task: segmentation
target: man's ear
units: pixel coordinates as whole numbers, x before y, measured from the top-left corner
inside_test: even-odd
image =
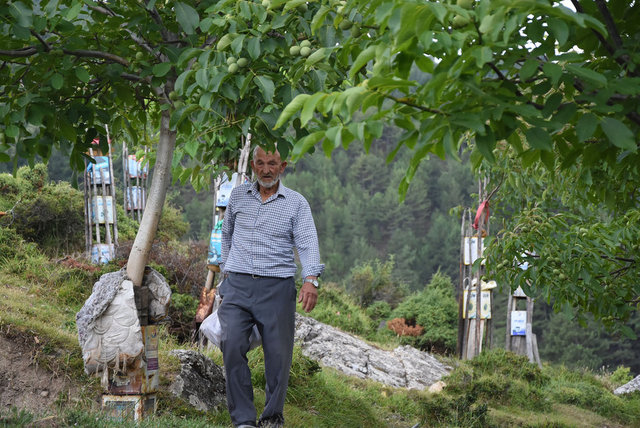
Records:
[[[281,172],[283,172],[287,165],[287,162],[286,161],[282,161],[281,166]]]

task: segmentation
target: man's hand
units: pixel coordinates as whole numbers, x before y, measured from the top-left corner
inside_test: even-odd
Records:
[[[318,291],[310,282],[305,282],[301,288],[299,296],[298,303],[302,302],[302,306],[305,312],[310,312],[315,306],[317,302],[318,296]]]

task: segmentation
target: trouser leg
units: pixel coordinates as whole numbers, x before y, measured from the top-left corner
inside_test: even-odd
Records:
[[[251,381],[251,375],[246,355],[249,350],[249,339],[252,328],[255,322],[249,308],[251,301],[250,283],[244,283],[241,278],[230,276],[220,288],[220,293],[223,299],[218,311],[222,331],[221,350],[222,348],[226,377],[227,406],[234,425],[247,424],[255,424],[256,418],[256,411],[253,401],[253,389]]]
[[[275,280],[274,282],[264,281],[258,301],[253,311],[257,326],[262,336],[262,340],[265,360],[266,396],[265,407],[260,419],[266,419],[274,417],[282,417],[288,384],[294,343],[295,319],[295,306],[296,290],[293,278]]]

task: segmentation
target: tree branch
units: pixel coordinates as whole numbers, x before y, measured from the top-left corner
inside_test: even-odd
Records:
[[[99,58],[118,63],[126,67],[127,67],[131,64],[127,60],[119,56],[107,52],[88,50],[71,50],[63,49],[64,54],[80,57]]]
[[[414,103],[410,99],[406,98],[399,98],[385,93],[384,97],[392,100],[397,103],[403,104],[417,109],[422,111],[440,115],[444,116],[448,116],[448,114],[440,110],[422,106]]]
[[[0,56],[17,57],[27,57],[35,54],[39,51],[34,47],[26,47],[28,48],[23,48],[15,50],[0,50]]]
[[[608,8],[606,4],[603,0],[594,0],[605,22],[608,31],[613,41],[615,49],[620,49],[622,46],[622,41],[619,32]]]

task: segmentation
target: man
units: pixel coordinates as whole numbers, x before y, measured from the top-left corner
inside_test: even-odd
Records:
[[[265,408],[258,423],[258,427],[282,427],[284,422],[283,411],[293,352],[296,300],[294,246],[301,262],[304,281],[298,300],[306,312],[312,311],[317,301],[317,279],[325,268],[320,262],[317,234],[308,202],[302,195],[284,186],[279,178],[287,164],[276,150],[269,153],[259,147],[255,148],[251,165],[258,182],[240,185],[232,191],[225,214],[222,232],[222,270],[227,277],[219,289],[222,300],[218,313],[223,333],[221,344],[226,374],[226,384],[228,407],[233,424],[237,427],[255,427],[257,413],[253,403],[253,389],[246,355],[249,349],[249,339],[254,323],[261,334],[265,360],[266,394]]]

